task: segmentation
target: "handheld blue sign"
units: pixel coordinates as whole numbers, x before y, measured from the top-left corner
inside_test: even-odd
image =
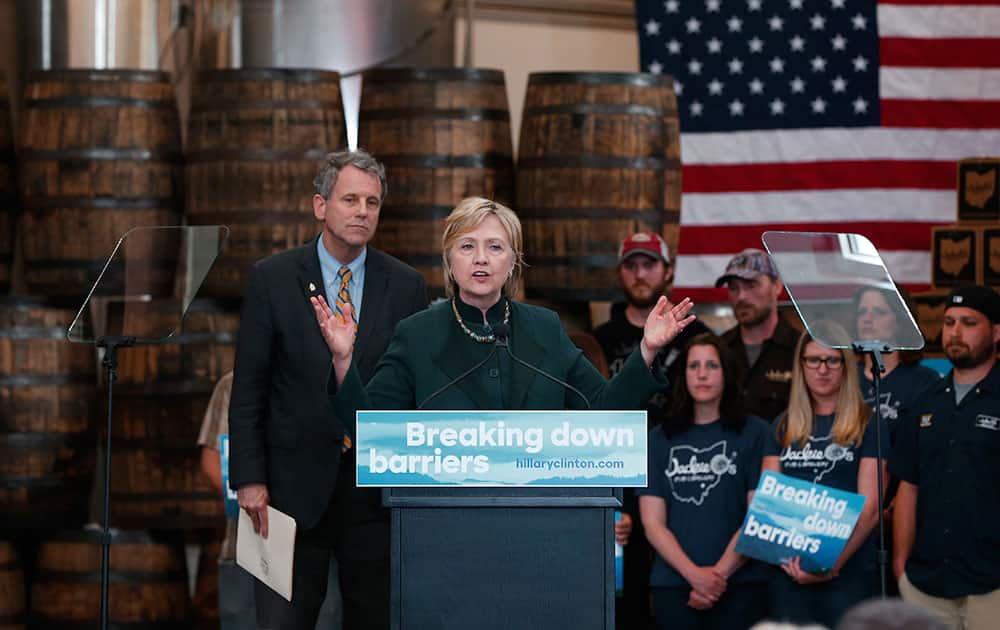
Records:
[[[237,498],[237,493],[229,487],[229,437],[226,433],[219,436],[219,445],[221,476],[223,491],[223,498],[225,509],[226,518],[237,518],[239,515],[239,510]]]
[[[810,573],[823,574],[832,568],[852,533],[866,501],[865,496],[767,471],[763,473],[743,523],[735,551],[765,562],[778,565],[797,556],[801,558],[802,569]]]

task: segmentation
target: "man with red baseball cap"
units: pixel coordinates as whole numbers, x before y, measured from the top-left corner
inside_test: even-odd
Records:
[[[628,356],[640,344],[646,319],[661,295],[669,295],[674,272],[668,247],[661,236],[652,232],[639,232],[626,237],[619,248],[617,270],[619,282],[625,294],[626,302],[613,305],[610,320],[593,331],[601,345],[612,375],[618,372]],[[649,607],[649,573],[651,566],[652,552],[641,526],[633,489],[625,488],[623,500],[626,509],[631,515],[633,529],[625,551],[624,564],[625,570],[624,599],[616,608],[617,627],[642,629],[652,627],[652,618]],[[702,322],[695,320],[658,354],[651,367],[669,379],[669,385],[653,397],[647,405],[649,427],[660,425],[670,406],[670,390],[675,380],[683,378],[683,367],[677,361],[690,338],[709,330]]]

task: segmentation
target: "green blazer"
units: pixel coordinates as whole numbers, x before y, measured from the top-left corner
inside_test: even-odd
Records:
[[[450,301],[442,301],[401,321],[366,388],[353,363],[339,390],[331,370],[327,391],[338,418],[353,418],[357,409],[408,410],[418,408],[434,393],[486,357],[494,348],[494,344],[476,342],[458,326]],[[541,307],[510,301],[510,351],[521,360],[574,386],[585,395],[594,409],[642,409],[650,398],[667,383],[648,368],[637,349],[626,361],[621,371],[607,382],[566,335],[555,312]],[[584,401],[561,385],[513,361],[502,347],[483,365],[427,402],[426,409],[471,410],[519,409],[529,410],[586,408]],[[482,312],[457,300],[459,312],[470,331],[486,334]],[[504,319],[505,298],[487,312],[487,319],[495,325]]]

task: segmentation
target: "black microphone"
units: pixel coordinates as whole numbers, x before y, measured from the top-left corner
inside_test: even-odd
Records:
[[[435,391],[422,401],[416,410],[421,410],[430,401],[448,389],[467,377],[482,366],[493,357],[496,355],[498,344],[499,346],[499,337],[497,334],[497,343],[494,344],[491,350],[484,358],[457,377],[453,379]]]
[[[502,323],[494,326],[494,333],[496,337],[496,343],[495,347],[502,347],[512,359],[514,361],[571,391],[581,398],[586,405],[586,409],[591,410],[591,405],[589,399],[575,387],[568,383],[524,361],[512,353],[509,346],[508,338],[510,330],[509,324]]]

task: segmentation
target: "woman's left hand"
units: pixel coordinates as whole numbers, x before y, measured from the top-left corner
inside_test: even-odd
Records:
[[[692,590],[689,595],[688,606],[697,610],[709,610],[714,606],[714,602],[708,597],[696,590]]]
[[[645,321],[643,338],[640,344],[642,355],[647,365],[651,365],[656,353],[670,342],[689,324],[696,318],[688,314],[694,305],[688,297],[671,308],[666,297],[661,296]]]
[[[837,574],[833,571],[825,575],[819,575],[807,572],[801,569],[800,561],[800,557],[796,557],[782,564],[782,568],[787,575],[795,582],[802,585],[819,583],[832,580]]]

